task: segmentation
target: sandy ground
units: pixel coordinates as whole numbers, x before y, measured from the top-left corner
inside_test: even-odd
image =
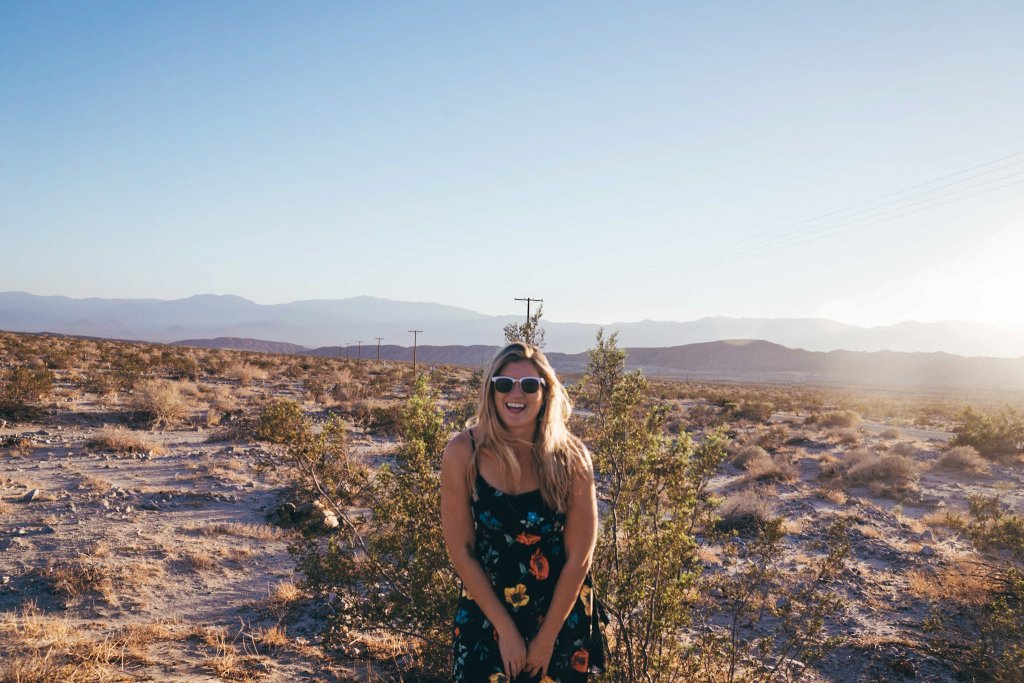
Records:
[[[152,631],[131,656],[105,656],[105,680],[158,681],[258,680],[262,681],[369,680],[359,662],[332,662],[316,644],[321,607],[294,588],[299,579],[287,547],[293,533],[267,524],[267,516],[288,494],[286,482],[272,473],[261,474],[254,468],[262,453],[258,444],[208,443],[208,432],[194,428],[140,433],[167,452],[163,454],[118,454],[86,445],[99,428],[119,419],[117,413],[83,399],[51,410],[44,421],[0,428],[0,437],[13,444],[0,449],[0,615],[4,618],[6,657],[31,659],[32,646],[63,630],[81,639],[117,641],[129,626]],[[849,606],[829,628],[847,640],[806,678],[820,681],[955,680],[950,666],[928,653],[921,627],[930,607],[912,577],[956,566],[973,553],[966,539],[923,522],[931,512],[963,508],[969,494],[999,495],[1018,514],[1024,512],[1024,468],[994,465],[988,475],[965,477],[931,470],[949,435],[900,428],[900,441],[910,444],[922,473],[915,493],[897,502],[854,487],[839,497],[824,496],[817,476],[823,454],[839,457],[852,448],[887,448],[895,442],[878,436],[886,425],[874,423],[860,429],[860,444],[842,445],[822,434],[781,450],[792,457],[800,475],[794,482],[774,485],[774,508],[788,519],[787,560],[795,570],[821,542],[830,523],[839,516],[848,519],[854,554],[839,587]],[[744,473],[728,465],[711,483],[724,494],[740,486]],[[390,444],[355,434],[353,445],[368,454],[382,454]]]

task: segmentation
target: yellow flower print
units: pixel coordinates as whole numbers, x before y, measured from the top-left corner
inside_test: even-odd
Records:
[[[493,673],[489,678],[489,683],[508,683],[509,681],[508,677],[503,673]]]
[[[525,585],[522,584],[518,584],[514,587],[509,587],[504,589],[505,600],[515,608],[517,609],[528,604],[530,598],[527,594]]]
[[[544,676],[540,681],[539,683],[557,683],[555,680],[548,676]]]
[[[579,596],[580,601],[582,602],[585,608],[585,612],[587,616],[592,616],[592,587],[584,585],[581,589]]]

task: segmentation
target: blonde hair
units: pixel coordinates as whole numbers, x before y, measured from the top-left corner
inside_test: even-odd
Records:
[[[532,450],[542,497],[548,506],[563,513],[567,511],[572,494],[573,477],[581,475],[592,476],[592,466],[590,456],[582,442],[570,432],[567,425],[571,412],[571,404],[566,391],[546,357],[537,347],[523,342],[514,342],[501,349],[492,361],[484,378],[479,397],[477,415],[466,424],[473,429],[477,449],[486,448],[495,456],[505,481],[518,483],[521,473],[512,445],[521,441],[512,436],[500,420],[493,399],[494,390],[491,379],[510,363],[522,360],[529,361],[547,384],[542,389],[544,397],[533,438]],[[475,491],[478,469],[475,452],[467,472],[469,491]]]

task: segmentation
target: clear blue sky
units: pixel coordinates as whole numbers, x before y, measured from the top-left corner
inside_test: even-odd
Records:
[[[385,3],[381,2],[6,2],[0,15],[0,289],[75,296],[178,298],[198,293],[234,293],[262,303],[367,295],[459,305],[487,313],[521,312],[515,296],[544,296],[550,320],[599,322],[729,316],[822,317],[871,324],[902,320],[975,319],[1024,323],[1024,153],[1024,116],[1024,2]],[[962,170],[966,172],[877,202],[870,201]]]

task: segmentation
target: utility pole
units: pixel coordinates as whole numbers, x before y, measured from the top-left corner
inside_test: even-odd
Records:
[[[346,360],[350,359],[349,358],[349,351],[350,343],[346,343],[345,347],[346,353]]]
[[[377,348],[376,359],[379,363],[380,359],[380,343],[382,339],[381,337],[376,337],[377,343]]]
[[[358,339],[357,344],[357,360],[361,360],[361,345],[362,341]]]
[[[422,333],[424,330],[410,330],[408,331],[414,334],[413,364],[413,373],[415,378],[416,370],[416,353],[417,349],[418,333]]]
[[[527,305],[527,324],[530,320],[530,306],[531,302],[536,302],[543,303],[543,299],[537,298],[528,297],[524,298],[515,298],[516,301],[525,301]]]

